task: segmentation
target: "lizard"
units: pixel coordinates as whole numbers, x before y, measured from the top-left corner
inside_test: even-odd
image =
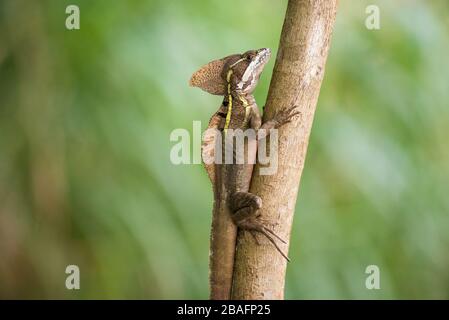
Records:
[[[289,260],[276,243],[275,238],[285,243],[275,232],[265,225],[268,223],[261,218],[259,211],[262,205],[262,199],[256,195],[249,193],[251,178],[256,157],[258,140],[265,138],[268,130],[277,128],[290,121],[297,114],[296,107],[288,108],[276,113],[272,120],[262,123],[262,119],[253,94],[263,70],[271,56],[271,51],[268,47],[255,50],[250,50],[242,54],[235,54],[208,63],[193,74],[189,82],[190,86],[199,88],[211,94],[223,96],[223,101],[218,110],[214,113],[209,122],[208,129],[203,135],[202,150],[202,159],[213,187],[214,199],[210,251],[210,298],[226,300],[231,298],[233,268],[237,234],[238,229],[249,231],[259,245],[260,243],[255,234],[260,233],[264,235],[289,262]],[[249,129],[254,130],[255,136],[248,135],[243,148],[248,154],[243,159],[243,163],[237,161],[235,139],[229,132],[236,133],[240,129],[242,133]],[[232,163],[216,161],[219,150],[223,158],[231,154]],[[221,139],[216,139],[219,134]]]

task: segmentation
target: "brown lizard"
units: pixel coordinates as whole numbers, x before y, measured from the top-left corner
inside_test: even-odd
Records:
[[[258,140],[265,138],[268,131],[291,121],[292,117],[297,114],[294,107],[277,113],[273,119],[262,124],[262,119],[253,95],[254,90],[262,72],[271,55],[270,49],[264,48],[257,50],[251,50],[241,54],[236,54],[208,63],[193,74],[190,80],[190,85],[201,89],[214,95],[220,95],[224,97],[223,102],[217,112],[211,117],[208,128],[203,136],[202,155],[206,170],[212,182],[214,194],[214,198],[210,252],[210,299],[229,299],[231,293],[234,258],[236,244],[237,228],[250,231],[257,243],[259,243],[255,233],[262,233],[288,261],[288,258],[275,242],[274,238],[284,241],[266,226],[266,222],[261,219],[259,211],[262,205],[262,199],[256,195],[249,193],[251,178],[256,157]],[[240,143],[242,148],[238,149]]]

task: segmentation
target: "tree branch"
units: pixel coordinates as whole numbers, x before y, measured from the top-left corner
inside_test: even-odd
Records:
[[[273,230],[284,239],[289,240],[300,179],[304,164],[312,124],[323,76],[335,18],[338,0],[289,0],[281,36],[280,43],[264,115],[264,121],[272,118],[276,111],[286,109],[294,105],[298,106],[300,114],[297,120],[279,129],[278,170],[274,175],[259,175],[259,164],[253,174],[250,192],[263,198],[262,216],[265,220],[278,222]],[[234,269],[234,277],[232,299],[283,299],[286,268],[286,261],[267,240],[258,246],[248,232],[239,232]]]

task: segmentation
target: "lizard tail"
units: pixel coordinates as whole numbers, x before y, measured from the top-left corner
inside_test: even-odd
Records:
[[[214,213],[212,219],[212,225],[210,251],[210,255],[209,259],[210,263],[209,269],[210,291],[210,300],[229,300],[231,296],[232,283],[237,229],[231,218],[229,211],[226,205],[220,205],[220,201],[216,201],[214,205]]]

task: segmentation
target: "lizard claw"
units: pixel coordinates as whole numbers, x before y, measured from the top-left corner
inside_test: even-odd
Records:
[[[277,235],[274,231],[267,227],[261,222],[259,218],[255,219],[252,219],[243,223],[238,224],[241,228],[246,230],[250,232],[253,237],[258,245],[261,245],[256,236],[256,232],[263,234],[274,246],[281,255],[289,262],[291,262],[289,258],[280,248],[276,242],[274,238],[278,239],[280,241],[285,244],[287,244],[287,242]]]
[[[296,109],[298,108],[296,105],[292,107],[287,109],[281,110],[276,113],[274,117],[274,121],[276,122],[276,128],[277,128],[287,123],[291,122],[296,115],[297,115],[301,113]]]
[[[290,260],[288,256],[282,251],[269,233],[273,234],[277,238],[281,240],[282,242],[287,243],[278,236],[272,231],[264,227],[258,232],[261,232],[275,247],[282,256],[289,262],[290,262]]]
[[[264,227],[263,228],[264,230],[268,232],[274,236],[280,241],[285,244],[286,244],[288,243],[284,240],[273,231],[271,229]]]
[[[257,245],[260,246],[261,244],[257,237],[257,233],[254,231],[250,231],[250,233]]]
[[[272,227],[276,224],[270,223],[270,221],[269,220],[261,218],[258,218],[258,219],[261,223],[263,226],[264,230],[271,234],[275,237],[280,241],[285,244],[287,244],[287,242],[279,236],[270,228],[267,227],[270,226]]]

